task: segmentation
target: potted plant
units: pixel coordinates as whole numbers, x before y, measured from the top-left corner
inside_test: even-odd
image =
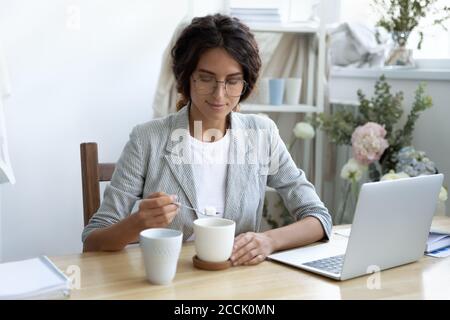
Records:
[[[431,26],[440,26],[447,30],[444,23],[450,18],[450,7],[443,4],[447,1],[435,0],[373,0],[373,5],[379,16],[377,25],[387,30],[391,35],[394,42],[394,47],[386,62],[386,65],[394,66],[414,66],[412,55],[412,50],[406,48],[410,36],[413,32],[417,32],[419,37],[417,48],[420,49],[424,38],[424,29]]]

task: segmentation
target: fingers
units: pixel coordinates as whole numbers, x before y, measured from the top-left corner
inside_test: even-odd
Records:
[[[161,208],[157,209],[151,209],[141,210],[140,213],[143,225],[147,228],[164,227],[165,227],[171,223],[175,217],[179,212],[178,208],[174,210],[162,213],[158,213]]]
[[[151,194],[146,198],[139,203],[139,210],[140,216],[144,226],[147,228],[158,227],[165,227],[170,224],[179,211],[179,207],[173,203],[177,199],[176,195],[169,195],[164,192],[156,192]]]
[[[251,260],[256,256],[258,255],[259,251],[259,249],[255,243],[256,242],[250,242],[240,250],[238,251],[234,257],[234,261],[232,258],[233,264],[234,265],[241,265]]]
[[[153,193],[147,196],[147,199],[155,198],[163,196],[164,196],[168,195],[164,192],[156,192],[154,193]]]
[[[260,263],[265,260],[265,259],[273,250],[270,245],[270,239],[266,236],[264,234],[251,232],[246,232],[248,233],[241,234],[235,238],[235,243],[233,247],[233,252],[231,258],[232,263],[234,266],[239,265],[252,265]]]
[[[178,211],[174,211],[167,214],[154,217],[152,221],[152,225],[156,227],[165,227],[170,224],[178,213]]]
[[[242,233],[235,238],[233,249],[235,250],[239,250],[242,246],[246,245],[250,240],[251,242],[252,237],[251,233]]]
[[[151,195],[147,198],[141,201],[140,206],[141,209],[152,209],[159,208],[172,204],[175,200],[176,202],[176,195],[168,195],[162,192],[158,192]]]
[[[231,259],[233,265],[237,265],[242,264],[253,259],[258,253],[258,244],[255,240],[253,233],[247,233],[243,235],[236,237],[233,253]]]
[[[246,236],[247,236],[247,233],[243,233],[239,234],[239,235],[235,237],[235,245],[233,246],[236,246],[236,243]]]
[[[247,265],[255,265],[260,263],[264,261],[265,260],[265,256],[262,254],[260,254],[258,255],[252,259],[242,264]]]
[[[179,210],[179,208],[178,206],[173,204],[169,204],[162,207],[159,207],[151,209],[152,215],[156,217],[157,216],[162,215],[166,215],[170,213],[175,212]],[[145,208],[144,210],[146,210]]]
[[[173,204],[171,204],[161,207],[151,208],[147,208],[140,206],[140,211],[148,217],[153,219],[155,218],[167,216],[175,214],[176,215],[179,211],[180,210],[178,206]]]

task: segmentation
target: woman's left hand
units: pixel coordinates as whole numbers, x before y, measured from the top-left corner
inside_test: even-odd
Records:
[[[231,259],[233,266],[240,265],[253,265],[258,264],[265,260],[267,256],[271,254],[274,250],[274,246],[273,239],[263,233],[248,232],[238,235],[235,239]]]

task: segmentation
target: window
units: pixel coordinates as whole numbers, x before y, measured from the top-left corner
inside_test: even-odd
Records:
[[[422,44],[422,48],[418,51],[417,46],[419,37],[417,33],[413,33],[410,37],[409,41],[409,45],[414,51],[414,59],[450,59],[450,21],[446,22],[447,31],[440,26],[431,26],[431,18],[426,18],[424,25],[430,25],[430,27],[424,30],[424,40]],[[372,0],[340,0],[341,4],[340,11],[340,21],[357,22],[361,22],[374,25],[378,18],[371,5]],[[450,6],[450,0],[444,0],[446,5]]]

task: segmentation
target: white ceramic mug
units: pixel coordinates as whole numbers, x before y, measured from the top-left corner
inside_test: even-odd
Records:
[[[227,260],[231,257],[234,242],[235,228],[235,222],[231,220],[222,218],[205,218],[203,219],[198,219],[194,221],[195,247],[197,257],[201,260],[209,262],[222,262]]]
[[[287,78],[285,81],[285,103],[289,105],[296,105],[300,103],[301,87],[302,79],[300,78]]]
[[[162,228],[153,228],[144,230],[140,234],[140,244],[143,256],[147,279],[154,284],[167,284],[171,282],[176,274],[177,264],[181,250],[183,233],[181,231]]]
[[[266,105],[270,104],[269,85],[269,78],[260,78],[258,81],[256,90],[257,92],[257,103],[262,104],[266,104]]]

